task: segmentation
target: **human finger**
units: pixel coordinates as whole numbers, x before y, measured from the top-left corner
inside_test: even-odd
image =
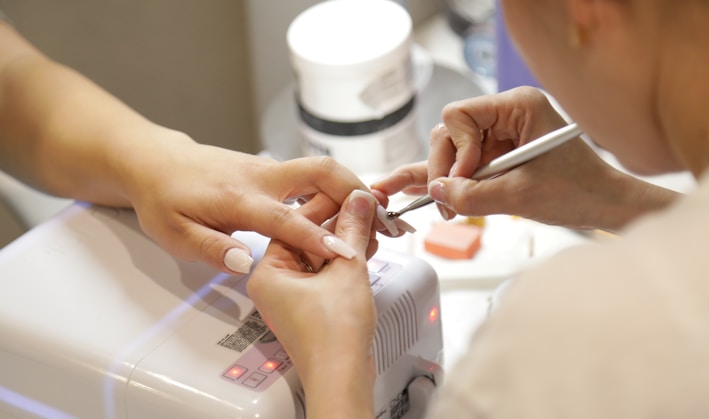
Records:
[[[365,260],[372,235],[372,227],[378,203],[372,194],[362,191],[356,190],[351,193],[339,214],[335,229],[335,234],[356,251],[349,259],[359,256]]]
[[[443,176],[450,176],[451,170],[456,161],[456,147],[453,143],[450,133],[444,124],[440,123],[431,130],[429,141],[429,153],[426,184],[431,180]]]
[[[247,202],[241,204],[241,214],[251,214],[241,227],[256,231],[263,235],[280,240],[291,246],[316,255],[324,259],[328,259],[351,252],[344,243],[326,229],[320,226],[321,222],[334,215],[339,208],[339,204],[324,193],[319,193],[298,209],[275,201],[267,196],[257,196]]]
[[[334,232],[335,236],[339,238],[353,249],[350,254],[341,254],[346,259],[353,259],[357,254],[365,258],[370,257],[377,248],[375,223],[376,215],[376,208],[381,206],[373,195],[364,191],[354,190],[344,203],[340,212],[335,216],[323,223],[323,227]],[[303,256],[305,263],[316,273],[332,259],[323,259],[306,252]]]
[[[398,218],[390,218],[387,213],[386,209],[379,203],[376,207],[375,216],[372,227],[374,232],[378,232],[387,236],[394,238],[402,236],[406,233],[413,233],[417,230],[405,221]],[[334,231],[338,218],[339,214],[338,214],[324,222],[321,226],[329,231]]]
[[[379,191],[389,196],[393,195],[399,192],[403,192],[409,194],[421,195],[426,193],[426,186],[428,178],[427,160],[419,162],[412,163],[398,167],[392,173],[373,182],[369,187],[373,190]]]
[[[195,222],[190,221],[184,232],[169,243],[165,245],[168,249],[174,243],[182,243],[183,247],[180,251],[182,257],[187,260],[198,260],[208,264],[223,272],[235,274],[244,274],[250,272],[253,262],[251,251],[245,244],[225,233],[207,227]]]
[[[496,119],[497,112],[491,104],[492,100],[490,96],[467,99],[468,100],[453,102],[445,106],[442,112],[442,117],[449,149],[440,149],[447,146],[446,141],[441,141],[432,149],[431,154],[438,153],[443,154],[442,158],[450,159],[453,151],[455,163],[450,167],[448,172],[429,170],[429,181],[441,176],[454,176],[470,177],[480,164],[482,153],[483,144],[491,127]],[[432,135],[432,148],[435,139]]]
[[[302,196],[322,192],[329,196],[336,202],[341,205],[353,189],[368,191],[368,189],[354,173],[332,158],[319,156],[321,157],[307,157],[285,161],[279,164],[278,170],[273,173],[275,183],[284,184],[289,196],[297,195]]]

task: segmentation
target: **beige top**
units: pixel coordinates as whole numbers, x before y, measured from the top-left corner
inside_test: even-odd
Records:
[[[505,418],[516,419],[625,418],[709,418],[709,176],[704,176],[695,192],[683,198],[667,211],[641,219],[625,231],[622,239],[570,249],[523,275],[508,288],[496,310],[473,338],[469,352],[448,375],[429,418]]]

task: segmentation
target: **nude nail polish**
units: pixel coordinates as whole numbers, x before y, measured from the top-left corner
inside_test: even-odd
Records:
[[[446,186],[443,182],[439,181],[434,181],[429,184],[428,190],[429,194],[435,201],[440,203],[444,201],[445,196]]]
[[[386,210],[382,205],[378,205],[376,209],[376,213],[377,217],[391,235],[393,237],[397,237],[399,234],[399,230],[397,225],[394,219],[388,218]]]
[[[238,248],[232,248],[227,251],[224,257],[224,264],[231,270],[238,273],[249,273],[254,260],[251,256],[242,249]]]
[[[446,192],[446,186],[443,182],[439,181],[434,181],[429,184],[429,194],[434,200],[437,204],[437,208],[440,214],[444,220],[448,221],[451,217],[445,207],[444,209],[445,203],[444,199]]]
[[[438,211],[442,218],[446,221],[450,220],[451,218],[450,214],[448,212],[442,205],[438,204],[437,207]]]
[[[335,253],[347,259],[352,259],[357,253],[354,249],[341,239],[332,235],[328,235],[323,237],[322,241],[325,246],[330,250]]]
[[[403,220],[399,218],[398,218],[393,221],[397,224],[398,229],[409,233],[415,233],[416,229],[408,223]]]

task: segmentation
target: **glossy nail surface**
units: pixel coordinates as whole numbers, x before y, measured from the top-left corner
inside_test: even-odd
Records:
[[[252,257],[242,249],[238,248],[232,248],[227,251],[224,258],[224,263],[228,269],[238,273],[249,273],[254,260]]]
[[[445,203],[446,186],[443,182],[439,181],[433,181],[429,186],[429,194],[433,200],[439,203]]]
[[[332,235],[328,235],[323,237],[322,241],[325,246],[330,250],[335,253],[347,259],[352,259],[356,255],[356,251],[354,249],[341,239]]]

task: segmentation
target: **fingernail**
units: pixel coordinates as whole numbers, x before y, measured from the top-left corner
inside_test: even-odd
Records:
[[[445,203],[445,198],[446,187],[444,183],[440,181],[433,181],[429,186],[429,195],[437,202],[441,203]]]
[[[238,273],[249,273],[254,260],[247,252],[242,249],[238,248],[230,248],[226,253],[224,259],[224,264],[231,270]]]
[[[429,194],[431,197],[437,204],[436,206],[442,218],[447,221],[451,218],[449,213],[445,207],[444,209],[445,203],[446,185],[440,181],[432,181],[429,186]]]
[[[322,222],[321,227],[329,231],[334,231],[339,215],[340,214],[336,214],[336,215],[327,220],[323,223]]]
[[[450,215],[449,213],[442,205],[438,204],[437,207],[438,210],[442,218],[446,221],[447,221],[450,219]]]
[[[403,220],[399,218],[398,218],[394,220],[394,221],[398,228],[403,231],[410,233],[415,233],[416,229],[408,223]]]
[[[399,235],[399,231],[394,219],[388,217],[386,209],[382,206],[378,205],[376,209],[376,213],[377,217],[384,226],[393,237],[397,237]]]
[[[451,167],[449,171],[449,176],[451,177],[455,177],[457,172],[458,164],[458,162],[455,162]]]
[[[372,202],[376,200],[373,195],[364,191],[358,190],[353,190],[350,195],[349,201],[346,208],[347,212],[358,217],[363,218],[369,216],[372,209]]]
[[[339,255],[347,259],[352,259],[357,253],[354,249],[341,239],[335,236],[331,235],[327,235],[323,237],[322,241],[326,248]]]

